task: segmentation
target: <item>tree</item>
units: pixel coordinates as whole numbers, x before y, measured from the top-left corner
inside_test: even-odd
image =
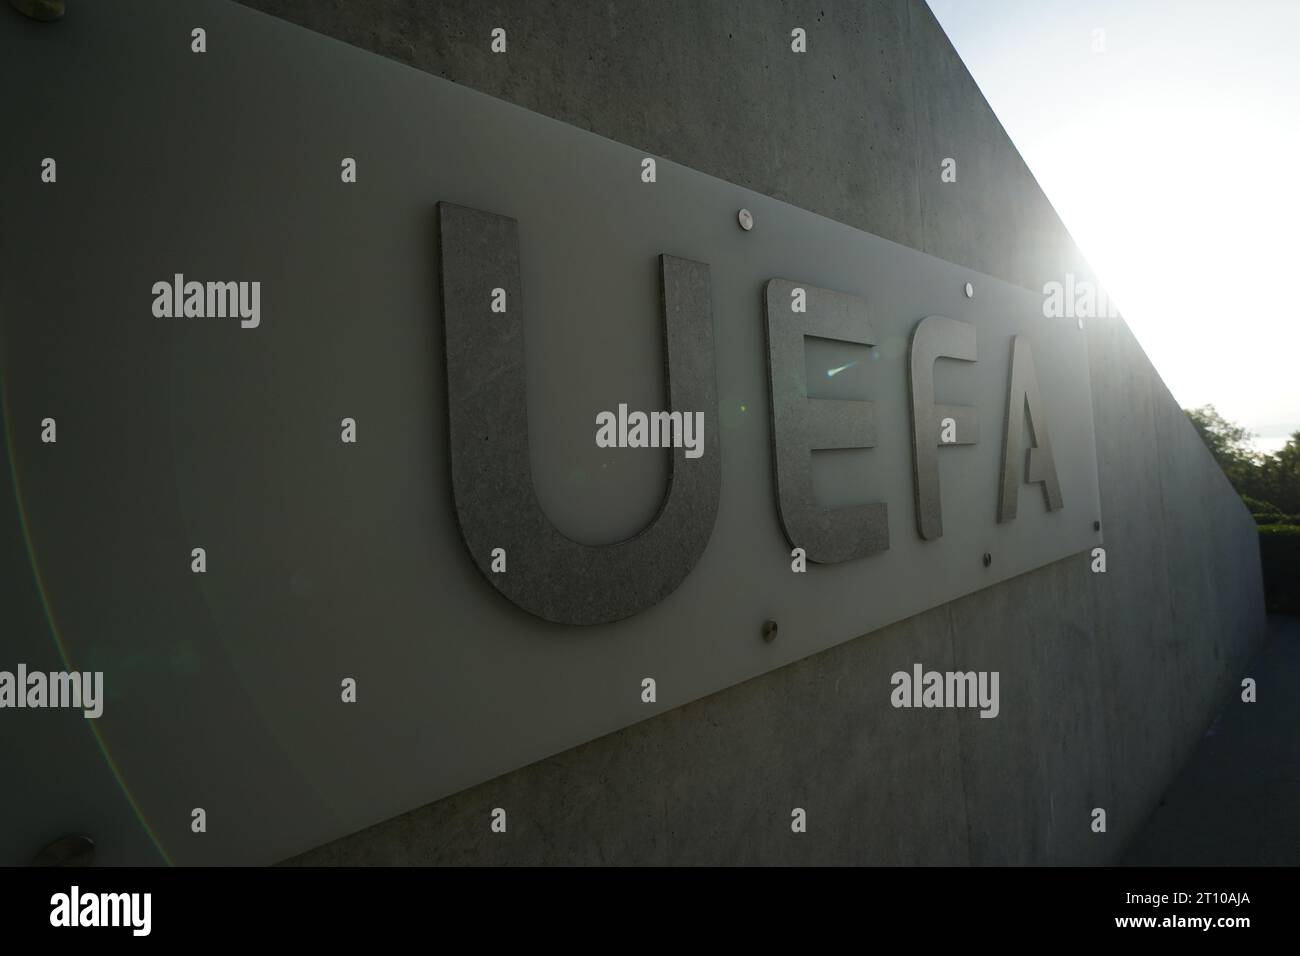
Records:
[[[1284,447],[1272,455],[1254,454],[1250,448],[1251,432],[1222,418],[1211,404],[1197,409],[1185,410],[1198,433],[1255,517],[1258,528],[1266,607],[1271,611],[1300,613],[1300,431],[1294,432]]]
[[[1250,441],[1253,435],[1248,429],[1225,420],[1211,404],[1185,411],[1196,430],[1239,494],[1272,500],[1261,485],[1260,458],[1251,448]]]
[[[1278,507],[1282,512],[1293,515],[1300,515],[1300,431],[1293,433],[1285,446],[1274,454],[1263,456],[1259,466],[1258,485],[1262,497]]]

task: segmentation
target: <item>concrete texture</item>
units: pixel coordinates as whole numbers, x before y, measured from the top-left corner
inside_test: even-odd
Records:
[[[298,856],[297,864],[1108,863],[1117,861],[1261,644],[1265,626],[1255,526],[1122,320],[1094,320],[1087,327],[1108,573],[1092,574],[1089,555],[1079,554]],[[315,4],[300,0],[245,0],[246,4],[386,56],[1030,289],[1091,272],[926,6],[922,2],[742,4],[688,0],[643,4],[584,1]],[[1000,670],[1003,714],[991,721],[964,710],[896,710],[862,675],[917,662],[936,669]],[[490,834],[487,820],[496,806],[509,812],[508,834]],[[789,30],[808,30],[809,54],[789,55]],[[490,30],[508,30],[509,54],[489,53]],[[790,833],[791,807],[808,810],[808,834]],[[944,157],[958,160],[957,183],[939,181]],[[1107,833],[1090,831],[1093,807],[1107,810]]]
[[[1245,673],[1257,680],[1257,700],[1253,703],[1242,702],[1240,686],[1234,686],[1220,702],[1222,708],[1197,745],[1193,756],[1162,796],[1157,809],[1136,836],[1122,861],[1129,866],[1184,866],[1297,865],[1300,861],[1300,818],[1294,810],[1300,800],[1300,740],[1295,731],[1300,722],[1300,618],[1272,616],[1264,648]]]
[[[240,0],[247,5],[418,68],[909,246],[1039,291],[1044,276],[1087,275],[1087,266],[925,3],[904,1],[752,3],[739,0],[658,0],[654,3],[550,0],[524,3],[517,0],[378,0],[322,3],[317,0]],[[790,31],[798,25],[808,31],[808,54],[790,54]],[[940,183],[940,163],[947,156],[958,160],[958,183]],[[507,30],[508,54],[490,53],[490,33],[497,26]],[[989,242],[988,223],[1007,229],[1007,241]]]

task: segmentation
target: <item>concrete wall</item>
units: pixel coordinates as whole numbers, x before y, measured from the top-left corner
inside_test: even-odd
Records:
[[[1117,860],[1262,640],[1264,619],[1255,526],[1122,320],[1095,320],[1087,328],[1109,573],[1092,574],[1082,553],[317,849],[294,863],[1101,863]],[[1090,271],[928,9],[922,2],[756,4],[691,0],[635,4],[577,0],[317,3],[306,0],[244,0],[248,5],[626,143],[1030,289]],[[891,709],[878,677],[917,661],[937,669],[1000,670],[1003,704],[997,734],[985,733],[972,712]],[[498,805],[511,810],[509,837],[491,836],[484,821]],[[809,810],[809,833],[793,838],[787,823],[792,805]],[[508,29],[509,55],[490,55],[488,35],[497,25]],[[808,29],[809,54],[788,56],[789,30]],[[1090,832],[1091,808],[1108,810],[1108,834]],[[957,158],[958,183],[940,183],[940,162]]]

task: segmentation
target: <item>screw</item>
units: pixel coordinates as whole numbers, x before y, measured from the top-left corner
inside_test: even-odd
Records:
[[[762,634],[764,641],[769,642],[775,640],[778,630],[778,626],[776,622],[771,620],[766,620],[762,627]]]
[[[47,22],[59,19],[65,14],[65,0],[10,0],[10,5],[23,14],[37,21]]]
[[[1101,531],[1101,523],[1098,519],[1093,522],[1093,527],[1094,531]]]
[[[991,564],[992,558],[991,553],[985,552],[982,559],[984,567],[988,568]]]
[[[973,298],[974,291],[972,283],[966,282],[964,286],[964,293],[967,298]]]
[[[738,211],[738,220],[740,227],[746,231],[752,230],[754,223],[752,213],[747,209],[743,208]]]
[[[95,843],[89,838],[82,835],[69,835],[59,839],[44,848],[32,862],[31,866],[42,867],[87,867],[94,865],[95,853]]]

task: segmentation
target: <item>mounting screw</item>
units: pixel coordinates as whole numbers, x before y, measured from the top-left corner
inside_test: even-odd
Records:
[[[89,838],[82,835],[69,835],[61,838],[45,847],[32,862],[31,866],[42,867],[87,867],[94,865],[95,853],[95,843]]]
[[[746,231],[752,230],[754,223],[752,213],[747,209],[743,208],[738,211],[738,221],[741,228]]]
[[[35,20],[47,22],[59,19],[65,14],[65,0],[10,0],[10,5],[23,14]]]
[[[1094,531],[1101,531],[1101,522],[1098,520],[1094,520],[1093,527]]]
[[[762,627],[762,636],[765,641],[770,643],[776,638],[778,627],[777,622],[770,620],[766,620]]]
[[[973,298],[974,291],[972,283],[966,282],[964,286],[964,293],[967,298]]]
[[[982,560],[983,566],[987,568],[991,565],[992,557],[990,553],[984,552]]]

